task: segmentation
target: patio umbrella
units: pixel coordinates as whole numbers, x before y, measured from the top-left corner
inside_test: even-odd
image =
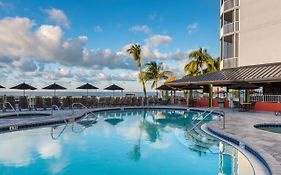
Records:
[[[164,84],[165,85],[162,85],[155,89],[157,89],[158,90],[167,91],[171,91],[175,90],[171,87]]]
[[[76,88],[77,89],[86,89],[87,91],[87,97],[88,95],[88,90],[91,89],[98,89],[98,88],[88,83],[85,84],[81,86]]]
[[[34,90],[38,89],[34,87],[25,83],[22,83],[18,85],[10,88],[11,89],[23,90],[23,96],[25,96],[25,90]]]
[[[56,96],[56,90],[65,90],[66,88],[62,86],[55,83],[53,84],[52,84],[46,87],[42,88],[43,89],[50,90],[54,90],[54,96]]]
[[[113,91],[113,95],[114,95],[114,91],[117,90],[119,90],[123,91],[124,89],[114,84],[112,85],[111,85],[105,88],[104,90],[112,90]]]
[[[0,88],[4,89],[2,88],[6,88],[0,85]]]
[[[204,89],[200,86],[192,84],[188,84],[187,86],[184,86],[179,89],[186,90],[191,90]]]
[[[236,82],[231,85],[227,87],[229,88],[227,89],[234,89],[238,90],[247,89],[258,89],[259,87],[259,86],[246,82]]]

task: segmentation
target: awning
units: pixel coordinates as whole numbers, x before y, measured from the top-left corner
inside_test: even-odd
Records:
[[[268,64],[262,64],[258,65],[246,66],[236,68],[224,69],[223,70],[198,76],[191,77],[177,80],[172,82],[167,83],[167,85],[175,87],[182,86],[184,86],[188,84],[205,85],[211,84],[216,85],[229,85],[234,83],[232,82],[237,82],[241,81],[258,84],[263,83],[277,82],[281,82],[281,63],[272,63]]]

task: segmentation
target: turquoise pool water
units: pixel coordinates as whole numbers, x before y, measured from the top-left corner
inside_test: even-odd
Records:
[[[217,140],[204,134],[201,130],[197,129],[189,133],[186,131],[200,120],[198,112],[190,112],[178,110],[138,110],[126,111],[120,111],[104,112],[98,113],[99,120],[96,124],[90,118],[77,123],[52,127],[48,127],[2,134],[0,136],[0,174],[18,174],[39,175],[52,174],[75,175],[112,175],[118,174],[127,175],[131,174],[138,175],[154,174],[169,175],[174,174],[179,175],[183,174],[202,175],[250,175],[254,174],[251,166],[247,159],[239,152],[231,146]],[[216,116],[209,116],[207,120],[212,120]]]

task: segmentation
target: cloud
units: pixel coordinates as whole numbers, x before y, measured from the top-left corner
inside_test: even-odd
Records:
[[[154,35],[152,36],[145,40],[145,41],[149,47],[158,47],[159,45],[166,44],[170,43],[172,41],[172,37],[171,37],[167,35]]]
[[[136,26],[132,26],[129,30],[135,32],[142,32],[147,34],[151,32],[151,29],[146,25],[134,25]]]
[[[103,32],[103,28],[100,26],[95,26],[94,29],[95,32],[98,33]]]
[[[191,23],[193,24],[189,24],[187,27],[188,34],[192,34],[194,32],[198,30],[199,24],[197,23]]]
[[[32,30],[35,24],[31,19],[17,17],[15,18],[5,18],[0,20],[0,58],[10,58],[27,57],[32,58],[38,61],[56,62],[67,65],[74,66],[79,66],[101,68],[105,67],[112,68],[136,69],[134,61],[129,58],[124,58],[124,55],[121,55],[109,49],[88,49],[84,47],[89,39],[85,36],[79,36],[79,37],[66,40],[63,39],[63,32],[59,26],[45,25],[38,26],[39,28]]]
[[[45,11],[48,15],[48,18],[53,21],[58,25],[63,26],[67,28],[70,28],[70,23],[67,17],[63,11],[59,9],[52,8],[50,9],[45,9]]]

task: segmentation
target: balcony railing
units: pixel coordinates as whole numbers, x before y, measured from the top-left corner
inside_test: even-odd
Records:
[[[239,22],[232,22],[234,23],[225,24],[223,27],[223,34],[227,34],[231,33],[235,31],[239,31]]]
[[[239,66],[238,65],[238,59],[236,57],[228,58],[224,57],[223,60],[223,69],[232,68]]]
[[[224,11],[226,11],[233,8],[237,6],[239,6],[239,0],[228,0],[224,2],[223,5]]]

